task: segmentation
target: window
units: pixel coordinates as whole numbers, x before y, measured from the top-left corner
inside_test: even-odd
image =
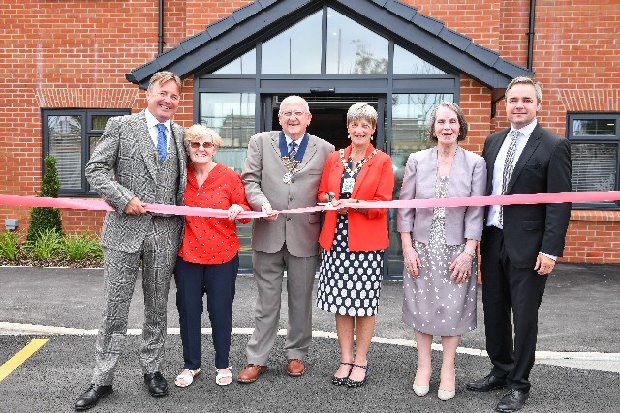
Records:
[[[256,74],[256,49],[253,49],[236,59],[226,65],[213,73],[214,74],[228,75],[233,74],[243,75],[244,74]]]
[[[105,128],[107,122],[110,117],[131,114],[130,110],[72,109],[60,110],[43,110],[44,157],[51,154],[57,161],[57,168],[60,181],[60,195],[94,195],[85,179],[84,168]]]
[[[326,60],[327,64],[326,73],[331,74],[386,74],[388,67],[388,40],[362,26],[352,19],[337,12],[332,9],[327,9]]]
[[[596,191],[618,191],[620,186],[620,127],[620,114],[606,113],[596,114],[592,113],[582,114],[568,114],[568,137],[571,141],[572,161],[572,180],[573,190],[577,192]],[[601,202],[600,203],[578,204],[575,208],[615,208],[620,207],[620,202]]]
[[[222,138],[222,144],[217,153],[216,157],[217,161],[227,165],[239,172],[241,172],[246,155],[249,139],[255,132],[255,103],[256,95],[252,93],[200,93],[200,121],[203,125],[216,131]]]
[[[388,40],[377,34],[348,17],[330,8],[326,8],[307,17],[281,33],[265,42],[262,47],[262,74],[321,74],[323,54],[325,54],[325,73],[342,75],[377,74],[388,74]],[[323,38],[323,18],[324,12],[326,17],[325,42]],[[422,67],[424,62],[415,62]]]
[[[322,40],[321,34],[322,26],[321,21],[322,13],[316,13],[297,23],[288,29],[264,43],[262,51],[262,74],[321,74],[321,56],[322,50],[321,46]]]
[[[436,67],[400,46],[395,44],[394,46],[393,69],[393,74],[425,75],[446,74],[445,72]]]

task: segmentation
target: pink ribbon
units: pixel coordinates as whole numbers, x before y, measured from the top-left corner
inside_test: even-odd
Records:
[[[501,195],[421,199],[382,201],[361,201],[353,205],[347,205],[356,208],[426,208],[501,205],[553,203],[563,203],[570,202],[575,203],[613,201],[620,201],[620,191],[610,191],[606,192],[571,192]],[[113,207],[101,199],[64,198],[55,198],[31,196],[5,195],[0,194],[0,205],[22,207],[51,207],[55,208],[104,211],[114,211]],[[162,214],[223,218],[228,218],[228,210],[159,204],[146,204],[145,208],[148,212]],[[294,214],[315,212],[327,210],[337,210],[328,204],[310,207],[285,210],[276,212],[284,214]],[[239,214],[238,218],[259,218],[267,216],[264,212],[245,211]]]

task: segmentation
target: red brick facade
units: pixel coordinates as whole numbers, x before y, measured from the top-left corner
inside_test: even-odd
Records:
[[[26,195],[38,194],[42,172],[42,139],[41,110],[48,108],[131,108],[134,112],[144,108],[144,92],[125,80],[125,74],[156,57],[158,50],[158,0],[20,0],[0,0],[0,16],[2,44],[0,51],[0,77],[4,85],[0,90],[0,193]],[[566,113],[572,111],[595,111],[620,112],[620,46],[618,42],[618,26],[620,22],[620,4],[615,0],[557,0],[537,2],[533,67],[544,88],[541,123],[562,136],[566,134]],[[502,57],[526,67],[529,24],[530,0],[406,0],[421,12],[443,21],[449,28],[469,37],[477,43],[500,53]],[[620,211],[574,211],[567,241],[566,260],[577,262],[620,263]],[[250,1],[165,0],[165,50],[204,30],[205,26],[227,16]],[[490,132],[507,126],[502,102],[498,102],[496,118],[490,118],[491,94],[489,88],[464,75],[461,82],[461,103],[471,127],[468,147],[480,152],[485,136]],[[63,210],[63,225],[67,231],[100,230],[102,213]],[[192,78],[185,80],[184,100],[174,120],[186,126],[193,122]],[[29,210],[0,206],[0,225],[7,218],[19,218],[22,229],[28,226]]]

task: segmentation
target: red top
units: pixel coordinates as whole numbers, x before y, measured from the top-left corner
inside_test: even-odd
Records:
[[[236,232],[236,222],[227,219],[204,217],[186,216],[185,221],[185,230],[182,244],[178,256],[189,262],[203,264],[221,264],[230,261],[238,252],[240,245]],[[237,204],[247,211],[252,211],[246,200],[244,187],[239,174],[225,165],[217,164],[209,173],[203,184],[199,186],[192,166],[188,163],[188,180],[184,198],[184,205],[189,206],[228,210],[232,204]],[[243,223],[248,223],[250,219],[238,220]]]

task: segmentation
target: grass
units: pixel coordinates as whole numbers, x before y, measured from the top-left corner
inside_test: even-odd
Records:
[[[34,258],[41,260],[49,260],[61,251],[63,244],[63,236],[53,229],[46,229],[46,230],[39,232],[34,241],[27,242],[26,249],[33,254]]]
[[[0,258],[3,258],[11,262],[13,262],[17,260],[19,254],[20,248],[18,237],[16,233],[12,232],[7,232],[3,233],[0,233]]]
[[[67,259],[80,261],[90,258],[96,258],[103,259],[103,251],[94,235],[90,233],[84,233],[82,234],[71,234],[66,236],[62,248],[64,254]]]

